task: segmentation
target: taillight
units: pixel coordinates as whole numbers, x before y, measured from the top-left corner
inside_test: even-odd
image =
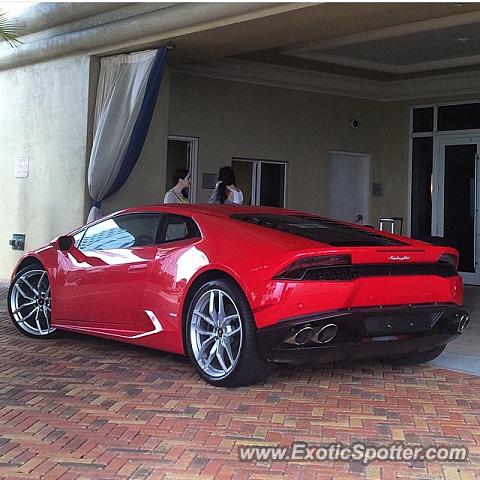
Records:
[[[456,270],[458,266],[458,256],[457,256],[453,254],[443,254],[439,259],[438,261],[441,262],[447,263],[449,264]]]
[[[349,265],[351,264],[351,256],[347,254],[343,254],[339,255],[335,255],[315,256],[302,258],[295,261],[274,277],[274,279],[287,280],[301,280],[307,271],[313,269],[327,267]]]

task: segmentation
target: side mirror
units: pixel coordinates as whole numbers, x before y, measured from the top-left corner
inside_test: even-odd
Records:
[[[70,250],[73,246],[75,242],[74,237],[70,235],[63,235],[65,236],[60,236],[57,241],[59,249],[62,251],[66,252]]]

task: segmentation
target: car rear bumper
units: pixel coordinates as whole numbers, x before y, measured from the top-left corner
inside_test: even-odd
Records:
[[[422,305],[406,305],[391,307],[378,307],[356,308],[326,312],[282,321],[275,325],[257,330],[257,337],[259,348],[265,358],[270,361],[286,363],[303,363],[315,361],[322,363],[364,358],[387,357],[431,350],[452,340],[463,332],[462,326],[466,327],[468,313],[466,309],[455,304],[424,304]],[[321,332],[334,332],[336,327],[338,331],[329,342],[319,343],[322,338]],[[296,339],[304,341],[310,334],[311,338],[303,344],[297,344]],[[335,325],[329,330],[321,330],[328,325]],[[300,331],[303,335],[297,336]]]

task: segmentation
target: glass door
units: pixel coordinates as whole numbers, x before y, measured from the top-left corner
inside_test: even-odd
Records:
[[[433,183],[434,189],[433,202],[432,235],[444,237],[446,244],[455,248],[460,252],[459,270],[464,278],[465,283],[480,285],[479,251],[479,215],[478,211],[479,185],[478,157],[480,142],[480,138],[464,137],[447,137],[439,139],[438,152],[434,161]]]
[[[232,159],[232,167],[235,173],[237,185],[244,194],[244,204],[270,206],[284,208],[286,201],[286,184],[287,164],[283,162],[277,162],[260,160],[242,159]]]
[[[235,174],[236,186],[243,192],[245,205],[255,205],[252,192],[255,192],[256,178],[256,170],[254,161],[244,160],[232,160],[232,168]]]

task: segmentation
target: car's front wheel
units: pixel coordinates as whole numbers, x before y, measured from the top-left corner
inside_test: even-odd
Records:
[[[270,371],[270,367],[260,354],[257,346],[254,321],[250,307],[241,289],[232,281],[228,279],[219,279],[208,282],[198,289],[190,303],[187,315],[185,332],[187,349],[190,359],[201,376],[209,383],[216,386],[227,386],[231,387],[251,384],[264,380]]]
[[[24,268],[19,271],[14,278],[10,286],[8,293],[8,308],[10,316],[16,328],[26,335],[31,337],[40,338],[45,338],[53,336],[56,332],[55,328],[51,326],[51,291],[47,273],[40,264],[35,264]]]

